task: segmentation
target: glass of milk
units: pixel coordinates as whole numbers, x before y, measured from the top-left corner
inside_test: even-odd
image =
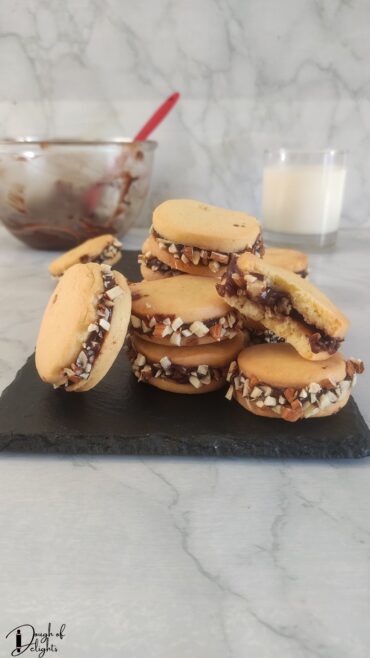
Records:
[[[346,155],[345,151],[328,150],[308,152],[283,149],[266,151],[263,178],[262,216],[265,236],[269,242],[295,246],[301,245],[307,248],[324,247],[332,246],[336,240],[342,207],[346,176]]]

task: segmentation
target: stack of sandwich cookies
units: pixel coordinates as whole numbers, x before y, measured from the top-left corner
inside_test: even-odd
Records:
[[[230,305],[238,310],[243,316],[261,324],[264,328],[292,345],[303,358],[311,360],[325,360],[337,351],[346,334],[348,327],[348,320],[330,300],[310,282],[287,270],[267,263],[251,254],[244,254],[237,259],[233,260],[217,287],[218,292]]]
[[[36,367],[41,378],[55,387],[63,387],[68,391],[87,391],[97,384],[105,375],[115,360],[124,342],[129,322],[131,309],[131,294],[125,277],[107,265],[90,263],[75,265],[68,269],[60,280],[46,307],[39,332],[36,348]]]
[[[131,331],[140,336],[146,340],[169,345],[181,346],[203,344],[231,339],[235,336],[240,327],[239,314],[233,309],[218,295],[212,278],[184,275],[184,276],[152,281],[144,281],[131,285],[132,300]]]
[[[244,344],[244,336],[239,332],[232,340],[225,340],[220,343],[215,342],[206,344],[182,347],[176,347],[147,341],[137,335],[132,334],[128,337],[126,349],[134,374],[140,382],[148,383],[160,389],[175,393],[192,394],[207,393],[219,389],[225,385],[230,364],[237,356]]]
[[[217,293],[215,288],[214,279],[210,278],[185,275],[183,276],[151,281],[144,281],[131,285],[132,309],[130,328],[130,336],[127,342],[127,351],[135,375],[139,380],[173,392],[192,393],[203,393],[217,389],[225,384],[228,366],[248,340],[239,329],[240,321],[237,312],[229,307]]]
[[[53,261],[48,268],[51,275],[58,278],[64,274],[67,269],[76,264],[94,262],[93,263],[114,265],[121,259],[122,253],[122,244],[113,235],[105,234],[88,240],[65,253]]]
[[[166,201],[156,208],[153,215],[153,223],[149,239],[146,243],[140,258],[143,275],[149,277],[148,269],[163,276],[171,276],[171,270],[199,276],[219,276],[228,265],[233,254],[248,252],[261,256],[264,252],[260,225],[256,219],[242,212],[231,211],[188,199]],[[159,263],[162,263],[170,269],[160,267]]]
[[[234,396],[237,401],[249,411],[257,415],[279,418],[292,422],[304,418],[328,416],[337,412],[347,403],[358,373],[363,372],[363,363],[355,359],[346,360],[339,352],[324,361],[311,361],[304,359],[288,344],[264,344],[250,347],[241,351],[237,358],[230,366],[227,378],[230,384],[226,397],[230,399]]]

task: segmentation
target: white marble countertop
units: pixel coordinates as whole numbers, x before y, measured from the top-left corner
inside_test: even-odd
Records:
[[[202,459],[39,457],[0,455],[0,655],[8,656],[16,644],[4,636],[17,625],[28,623],[43,629],[50,620],[56,626],[66,623],[65,637],[58,645],[59,655],[74,658],[102,656],[137,658],[368,658],[370,639],[370,514],[370,461],[323,462]],[[42,310],[54,286],[45,269],[51,254],[28,250],[0,229],[0,270],[2,297],[0,328],[0,386],[7,385],[32,351]],[[352,325],[345,352],[370,362],[368,333],[370,262],[370,231],[342,232],[336,252],[311,256],[312,278],[350,315]],[[361,376],[355,396],[368,423],[370,419],[368,404],[368,374]],[[134,245],[139,235],[133,234],[127,244]]]

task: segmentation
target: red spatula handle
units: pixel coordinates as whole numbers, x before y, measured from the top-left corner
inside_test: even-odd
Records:
[[[179,92],[175,92],[162,104],[145,124],[137,134],[134,138],[134,141],[138,141],[147,139],[147,138],[162,121],[172,109],[178,100],[180,96]]]

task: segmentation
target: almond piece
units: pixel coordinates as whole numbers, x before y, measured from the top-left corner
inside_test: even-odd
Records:
[[[193,259],[193,248],[190,246],[185,246],[183,249],[183,253],[188,260],[192,261]]]
[[[319,407],[320,409],[324,409],[330,406],[331,405],[331,401],[329,393],[328,393],[321,395],[319,401]]]
[[[355,369],[353,361],[349,359],[349,360],[346,361],[346,373],[347,377],[352,378],[355,373]]]
[[[98,325],[94,323],[90,323],[88,327],[88,333],[90,333],[98,331]]]
[[[285,419],[286,421],[293,422],[297,421],[302,415],[302,410],[300,409],[294,409],[287,407],[282,407],[281,410],[281,417]]]
[[[141,322],[140,318],[136,317],[135,315],[131,315],[131,323],[134,328],[137,329],[141,327]]]
[[[243,384],[243,388],[242,395],[243,397],[247,397],[248,394],[250,389],[249,388],[249,381],[247,380],[245,380]]]
[[[192,257],[191,259],[194,265],[198,265],[200,260],[200,258],[201,256],[199,251],[194,249],[193,252]]]
[[[209,329],[208,328],[203,322],[199,321],[195,321],[189,327],[190,331],[198,337],[202,337],[209,333]]]
[[[99,324],[105,331],[109,331],[110,327],[110,324],[106,319],[102,318],[99,320]]]
[[[160,364],[165,371],[169,369],[171,365],[171,363],[170,359],[166,356],[165,356],[160,360]]]
[[[165,324],[161,323],[154,325],[153,334],[151,334],[155,337],[164,337],[163,334],[166,329],[168,329],[168,328]]]
[[[235,324],[237,321],[237,319],[233,313],[229,313],[227,317],[228,324],[231,329]]]
[[[172,329],[175,331],[177,331],[183,323],[183,321],[181,317],[177,317],[172,323]]]
[[[250,395],[251,398],[254,399],[255,399],[261,396],[263,392],[262,389],[256,386],[255,386],[252,391]]]
[[[170,339],[170,343],[174,345],[179,346],[181,345],[181,335],[179,332],[175,332],[171,335]]]
[[[222,328],[220,324],[215,324],[210,327],[209,332],[213,338],[217,341],[218,341],[221,339],[222,333]]]
[[[233,385],[231,384],[228,389],[225,395],[225,397],[227,400],[231,400],[233,396]]]
[[[151,329],[143,320],[141,323],[141,326],[143,333],[150,333]]]
[[[230,364],[229,369],[227,374],[226,379],[228,382],[230,381],[233,375],[237,368],[237,361],[232,361]]]
[[[291,388],[286,388],[284,391],[284,395],[290,404],[293,402],[296,396],[297,392],[294,388],[290,387]]]
[[[258,383],[258,378],[253,375],[252,374],[249,378],[249,380],[251,391]]]
[[[219,252],[212,251],[210,256],[211,260],[215,261],[219,263],[227,265],[229,261],[229,257],[228,254],[224,254]]]
[[[123,294],[123,291],[121,287],[117,285],[118,286],[115,286],[106,291],[106,295],[112,300],[116,299],[119,296]]]
[[[321,391],[321,387],[319,383],[313,382],[308,387],[308,392],[311,393],[315,394],[320,392]]]
[[[201,387],[201,381],[196,376],[192,375],[189,377],[189,381],[192,385],[193,386],[198,389],[199,388]]]
[[[144,355],[140,353],[138,353],[133,363],[133,365],[140,367],[145,365],[146,361],[146,359]]]
[[[351,358],[352,365],[353,365],[357,374],[362,374],[364,371],[365,367],[363,362],[361,359],[357,359]]]
[[[217,273],[218,272],[220,268],[220,264],[216,261],[211,261],[213,260],[209,261],[209,268],[213,273]]]

